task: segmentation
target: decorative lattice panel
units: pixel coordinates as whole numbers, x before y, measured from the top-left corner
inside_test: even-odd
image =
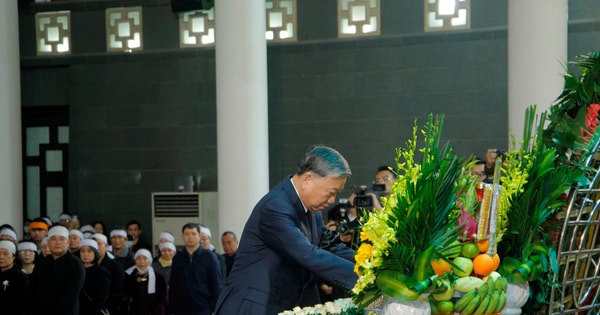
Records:
[[[136,7],[126,7],[106,9],[106,43],[107,51],[112,52],[130,52],[143,49],[143,34],[142,11],[141,5]]]
[[[35,15],[36,25],[36,37],[37,55],[57,55],[70,54],[71,50],[70,17],[70,11],[57,11],[53,12],[48,12],[38,13]]]
[[[338,0],[338,37],[351,37],[374,36],[380,34],[380,0]]]
[[[202,47],[215,45],[215,24],[214,7],[210,10],[200,10],[180,13],[179,18],[180,46],[181,48],[190,47]]]
[[[426,32],[437,31],[443,31],[461,29],[470,29],[470,0],[424,0],[424,28]]]
[[[297,41],[296,0],[266,0],[266,39],[270,41]]]

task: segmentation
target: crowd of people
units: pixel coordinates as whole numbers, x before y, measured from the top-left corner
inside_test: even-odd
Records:
[[[351,173],[348,163],[340,153],[330,147],[316,146],[307,151],[295,174],[285,178],[258,202],[246,224],[239,248],[236,235],[229,230],[221,235],[223,254],[217,254],[212,244],[210,229],[197,223],[189,223],[180,228],[184,246],[178,250],[171,232],[161,232],[157,245],[158,251],[154,256],[152,245],[145,241],[140,223],[132,220],[122,229],[106,230],[102,222],[81,226],[77,217],[62,213],[55,224],[47,218],[37,218],[26,223],[24,240],[19,241],[15,230],[9,225],[0,226],[0,301],[9,314],[90,315],[102,314],[151,315],[157,314],[226,315],[234,314],[269,315],[297,306],[308,306],[347,295],[357,279],[353,268],[362,211],[376,211],[382,209],[381,197],[388,195],[396,176],[391,166],[382,166],[377,169],[372,186],[362,185],[343,202],[337,203],[337,198]],[[492,178],[494,161],[502,152],[490,148],[484,160],[474,163],[473,173],[483,182]],[[325,210],[328,220],[324,223],[322,215]]]
[[[183,246],[178,250],[174,243],[174,234],[164,231],[156,244],[157,253],[153,254],[153,246],[146,242],[139,222],[131,221],[124,228],[106,231],[103,223],[99,221],[89,225],[80,226],[78,218],[67,214],[61,214],[57,223],[47,218],[37,218],[26,223],[24,237],[21,241],[12,226],[4,224],[0,228],[0,302],[6,314],[41,315],[98,315],[126,315],[213,314],[216,302],[235,259],[238,242],[235,233],[228,231],[222,234],[224,254],[217,254],[211,242],[211,230],[197,223],[184,224],[181,231]]]

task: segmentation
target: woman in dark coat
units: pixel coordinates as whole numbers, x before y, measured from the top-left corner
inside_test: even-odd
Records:
[[[155,273],[161,275],[164,279],[168,287],[170,280],[171,267],[173,258],[177,251],[175,245],[170,242],[163,242],[159,244],[160,255],[152,264],[152,268],[154,269]]]
[[[17,245],[18,255],[18,259],[21,263],[22,271],[28,276],[28,280],[33,271],[35,267],[35,263],[37,252],[37,247],[35,243],[31,241],[22,241]]]
[[[161,275],[156,274],[151,266],[153,259],[151,253],[145,249],[139,249],[135,254],[135,265],[126,270],[127,276],[125,283],[125,293],[130,299],[129,315],[165,315],[167,303],[167,287],[164,279]]]
[[[81,241],[80,248],[80,257],[85,267],[85,280],[83,288],[80,295],[80,314],[93,315],[97,315],[102,314],[101,310],[105,309],[110,289],[110,281],[111,277],[110,272],[98,264],[98,259],[99,255],[97,250],[98,246],[96,241],[92,239],[85,239]]]
[[[20,315],[25,313],[27,302],[27,293],[28,281],[27,276],[23,273],[21,269],[15,266],[16,248],[15,244],[11,241],[2,240],[0,243],[0,304],[2,308],[1,314],[13,314]]]

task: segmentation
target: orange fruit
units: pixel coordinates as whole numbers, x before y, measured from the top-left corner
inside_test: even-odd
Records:
[[[476,242],[477,245],[479,249],[479,252],[482,253],[487,252],[489,247],[489,242],[487,239],[483,239]]]
[[[431,261],[431,264],[434,271],[437,275],[441,277],[444,273],[448,273],[448,275],[451,269],[452,271],[452,266],[446,261],[440,258]]]
[[[488,276],[494,269],[494,262],[492,257],[487,254],[484,253],[477,256],[473,259],[473,270],[475,274],[481,277]]]
[[[500,264],[500,258],[498,254],[497,253],[492,257],[493,265],[493,271],[496,271],[498,268]]]

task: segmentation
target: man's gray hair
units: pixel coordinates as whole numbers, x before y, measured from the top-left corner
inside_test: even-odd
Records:
[[[318,145],[309,148],[301,162],[298,165],[297,175],[301,175],[310,171],[322,177],[337,177],[345,175],[349,177],[352,173],[348,163],[344,157],[335,149],[325,146]]]

